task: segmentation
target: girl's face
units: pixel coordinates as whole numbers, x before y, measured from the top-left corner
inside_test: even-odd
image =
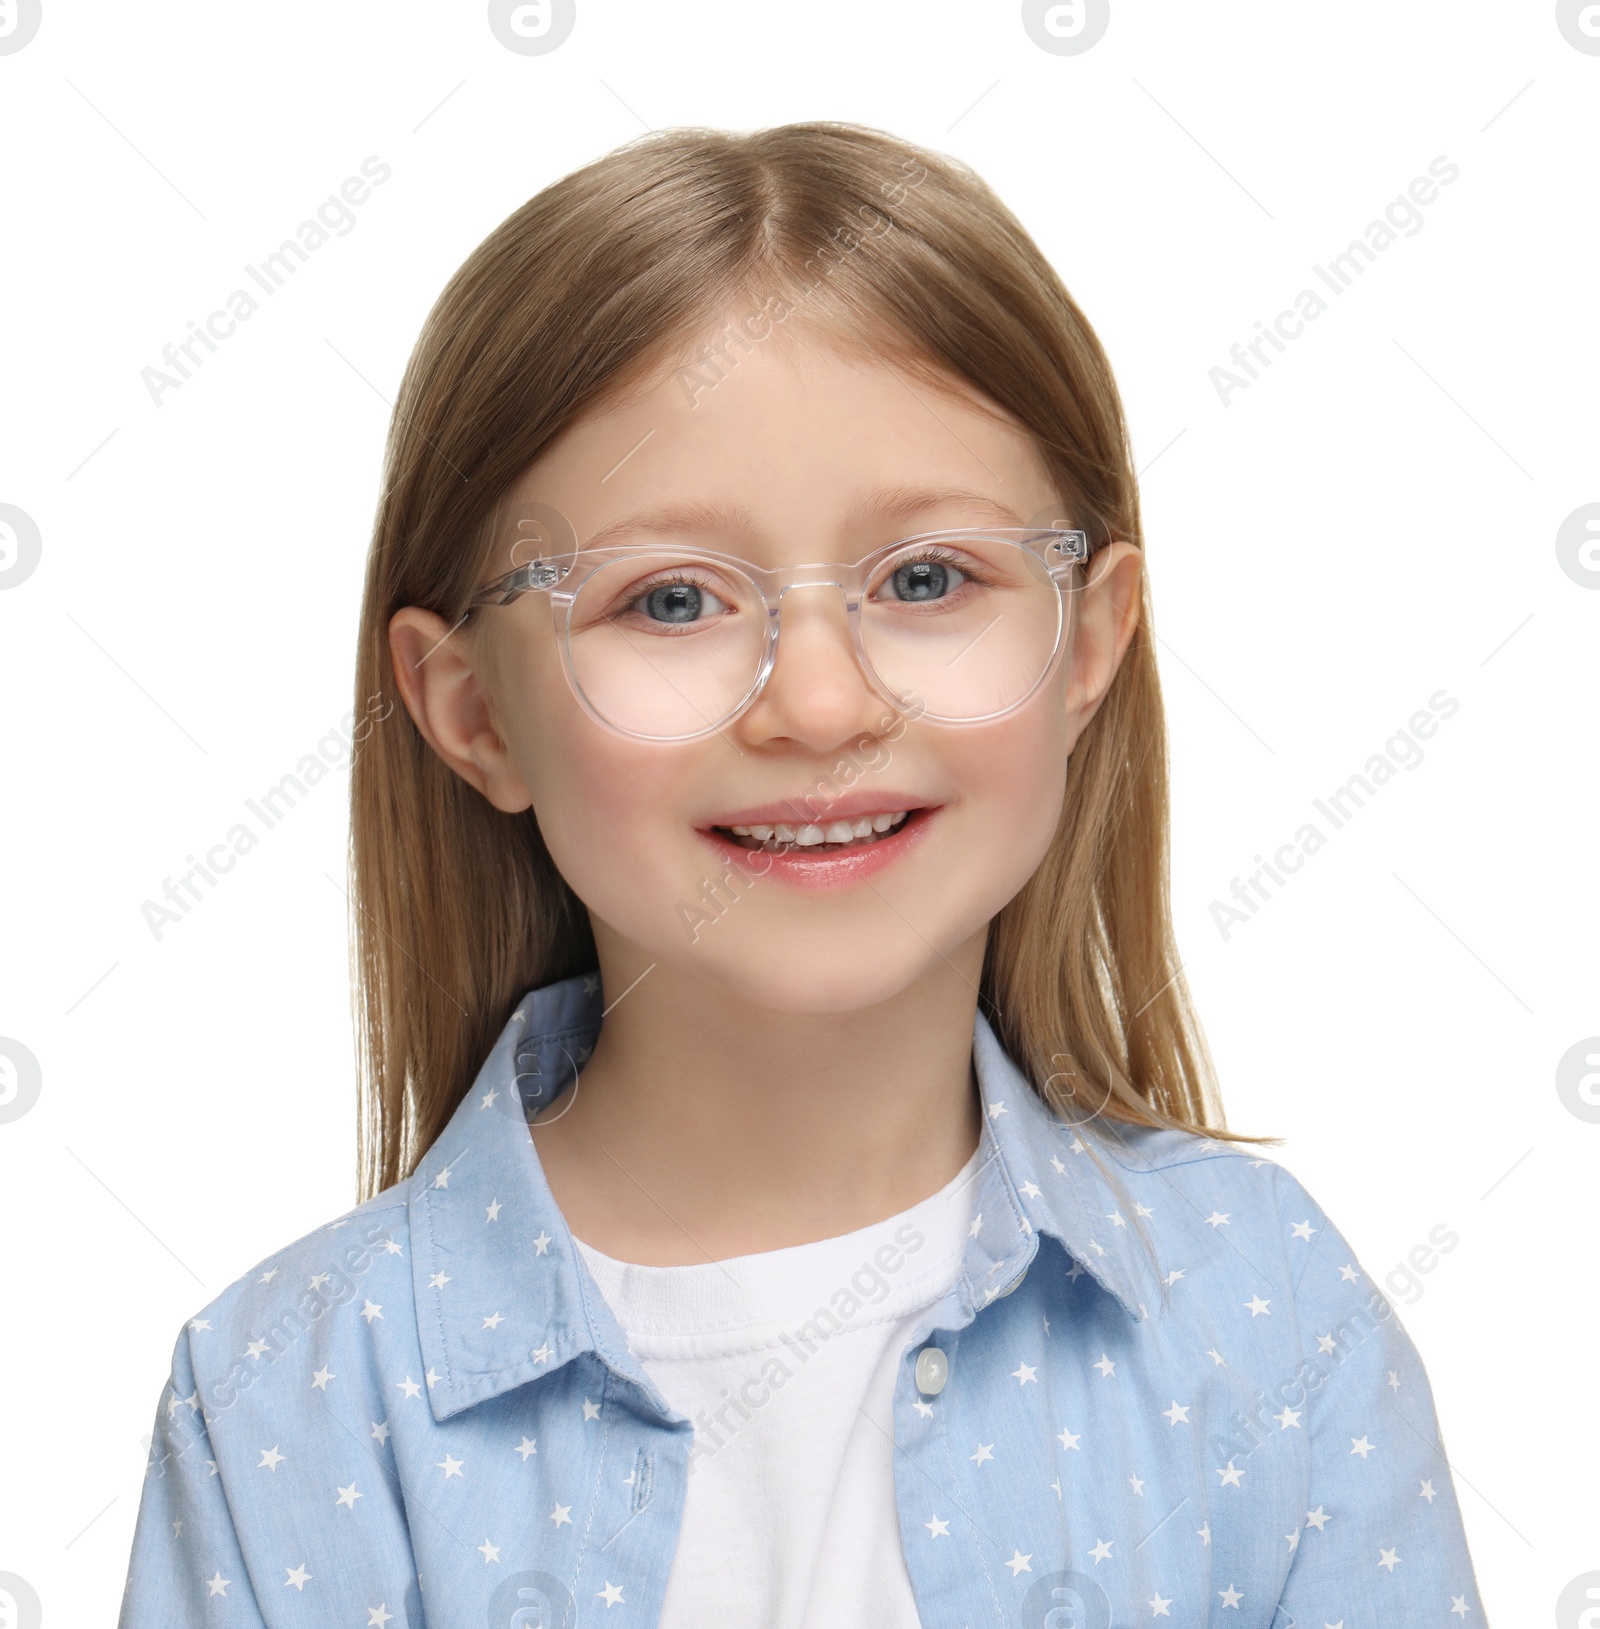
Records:
[[[1111,681],[1138,618],[1139,553],[1121,542],[1096,555],[1091,585],[1074,594],[1072,642],[1045,684],[1012,714],[990,724],[947,726],[896,713],[869,685],[854,656],[841,591],[815,585],[785,594],[774,669],[754,704],[718,731],[678,743],[632,739],[609,730],[585,712],[568,685],[546,594],[479,611],[461,632],[414,606],[396,613],[390,634],[397,674],[413,718],[442,757],[502,811],[532,809],[556,866],[589,910],[608,986],[659,963],[775,1011],[835,1013],[880,1003],[950,963],[975,982],[989,922],[1034,873],[1059,823],[1068,755]],[[763,566],[858,559],[872,549],[924,531],[1038,524],[1060,501],[1030,435],[954,380],[955,400],[892,370],[776,329],[766,341],[726,353],[721,372],[671,373],[625,402],[577,421],[523,476],[502,513],[564,515],[579,542],[621,520],[690,504],[725,518],[697,526],[694,541]],[[814,824],[911,811],[901,832],[835,860],[775,862],[716,831],[771,803],[815,812]]]

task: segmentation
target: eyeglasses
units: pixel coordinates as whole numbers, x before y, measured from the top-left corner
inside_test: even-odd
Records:
[[[776,663],[782,597],[796,587],[830,586],[843,591],[855,657],[872,689],[896,709],[948,725],[990,722],[1023,705],[1049,674],[1072,620],[1073,597],[1092,552],[1086,532],[1051,527],[926,532],[877,549],[853,564],[817,563],[769,569],[721,552],[664,542],[569,550],[521,565],[477,589],[468,607],[505,606],[528,592],[547,592],[567,677],[578,700],[594,719],[626,736],[663,741],[690,740],[720,728],[753,704]]]

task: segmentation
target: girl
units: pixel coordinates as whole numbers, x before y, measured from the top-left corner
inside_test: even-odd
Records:
[[[1167,921],[1164,739],[1127,435],[1109,364],[1089,325],[1018,222],[968,169],[869,128],[813,122],[742,135],[679,129],[630,144],[533,197],[470,255],[426,321],[394,415],[361,626],[353,859],[365,1072],[363,1205],[247,1272],[182,1331],[160,1409],[122,1621],[130,1629],[200,1625],[746,1625],[772,1629],[998,1624],[1469,1625],[1483,1618],[1424,1367],[1393,1311],[1305,1188],[1223,1123]]]

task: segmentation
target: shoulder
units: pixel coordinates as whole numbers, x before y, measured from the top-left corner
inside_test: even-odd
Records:
[[[242,1274],[183,1323],[174,1357],[174,1386],[192,1376],[193,1394],[207,1414],[227,1408],[290,1353],[327,1352],[337,1330],[344,1339],[357,1338],[379,1318],[411,1320],[414,1301],[410,1259],[406,1184],[399,1184],[280,1248]]]
[[[1336,1224],[1306,1185],[1283,1163],[1264,1154],[1259,1145],[1234,1143],[1199,1132],[1118,1125],[1101,1127],[1096,1140],[1134,1201],[1150,1211],[1162,1205],[1155,1228],[1168,1242],[1209,1240],[1229,1256],[1243,1255],[1254,1271],[1269,1279],[1312,1321],[1342,1318],[1364,1307],[1369,1316],[1386,1318],[1391,1310]]]

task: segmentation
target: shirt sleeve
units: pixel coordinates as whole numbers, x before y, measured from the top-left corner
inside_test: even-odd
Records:
[[[264,1621],[248,1576],[198,1394],[186,1328],[175,1345],[170,1378],[158,1406],[118,1629],[264,1629]]]
[[[1348,1243],[1297,1183],[1283,1224],[1294,1278],[1303,1359],[1296,1384],[1284,1390],[1289,1408],[1301,1410],[1311,1452],[1310,1505],[1296,1534],[1287,1535],[1294,1554],[1272,1629],[1322,1625],[1486,1628],[1449,1463],[1423,1363],[1393,1306],[1359,1265]]]

